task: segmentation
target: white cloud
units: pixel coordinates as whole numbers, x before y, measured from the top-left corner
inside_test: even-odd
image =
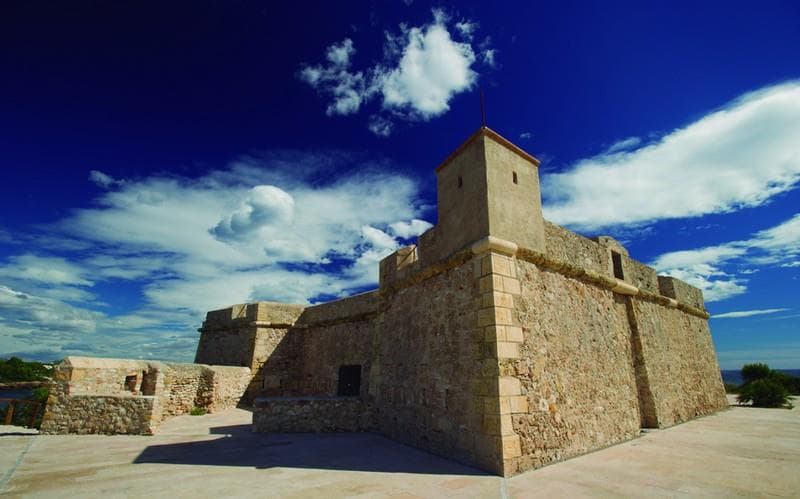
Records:
[[[764,204],[774,195],[794,188],[800,179],[800,153],[796,146],[800,141],[800,82],[793,81],[747,94],[684,128],[678,129],[649,144],[630,150],[637,138],[629,138],[616,144],[603,154],[578,162],[565,172],[544,176],[542,191],[546,201],[545,216],[555,222],[586,230],[622,224],[643,224],[663,219],[694,217],[714,213],[723,213]]]
[[[455,42],[451,37],[445,25],[437,23],[423,28],[411,28],[407,34],[408,43],[397,67],[390,70],[380,70],[379,78],[384,107],[391,109],[408,110],[425,119],[437,116],[449,110],[449,101],[456,94],[469,89],[474,85],[477,75],[471,67],[475,60],[475,55],[469,44]]]
[[[331,45],[326,52],[327,66],[304,66],[299,73],[300,78],[316,89],[331,96],[333,101],[328,107],[326,111],[328,115],[346,115],[358,112],[363,101],[371,92],[366,86],[366,81],[362,72],[351,72],[349,68],[351,64],[351,58],[355,51],[352,40],[347,38],[338,44]]]
[[[355,52],[352,41],[352,40],[348,38],[338,45],[334,44],[328,48],[326,56],[329,62],[336,66],[345,67],[349,66],[351,57]]]
[[[520,139],[524,140],[528,140],[532,137],[532,133],[526,131],[519,134]]]
[[[39,329],[50,331],[64,331],[77,332],[82,334],[93,333],[96,329],[96,320],[100,314],[71,306],[55,300],[23,293],[0,284],[0,321],[10,323],[19,327],[29,327],[34,326]]]
[[[637,137],[631,137],[624,139],[620,140],[611,145],[605,152],[605,154],[609,154],[621,151],[624,151],[632,149],[641,144],[641,139]]]
[[[480,52],[483,63],[493,68],[496,64],[495,58],[496,50],[494,49],[487,49]]]
[[[398,244],[394,238],[381,230],[367,225],[362,227],[362,237],[367,241],[370,246],[379,250],[386,250],[390,253],[398,248]]]
[[[424,208],[417,205],[418,187],[410,178],[393,173],[392,165],[357,161],[342,153],[313,154],[287,151],[234,161],[228,168],[211,171],[199,178],[159,175],[121,182],[95,199],[92,208],[75,209],[67,218],[51,225],[45,238],[61,238],[82,244],[58,247],[59,255],[16,254],[0,265],[3,286],[0,295],[0,352],[24,352],[44,358],[75,354],[130,356],[135,351],[146,357],[191,360],[196,344],[196,331],[206,311],[257,299],[309,304],[320,296],[342,296],[377,285],[377,262],[399,246],[397,231],[411,233],[428,224],[418,218]],[[102,293],[114,288],[115,303],[105,305],[89,292],[99,293],[97,282],[103,282]]]
[[[268,236],[275,231],[269,230],[275,227],[280,228],[291,223],[294,215],[295,204],[292,196],[278,187],[267,185],[261,185],[253,188],[237,210],[222,219],[211,231],[217,238],[224,241],[239,240],[250,237],[251,233],[258,230],[269,232]]]
[[[472,68],[477,56],[469,43],[478,25],[468,20],[457,22],[454,30],[464,41],[454,40],[448,27],[449,18],[443,10],[433,9],[433,23],[416,27],[401,26],[401,35],[387,33],[384,48],[385,62],[374,64],[363,71],[352,70],[352,57],[355,52],[354,42],[348,38],[327,48],[325,64],[302,66],[299,78],[332,100],[327,109],[328,115],[346,115],[358,112],[365,103],[379,95],[383,108],[395,118],[428,120],[448,111],[451,99],[457,94],[472,89],[477,79],[477,72]],[[378,119],[373,115],[369,122],[369,129],[378,136],[387,136],[392,132],[391,120],[383,116]],[[491,67],[495,63],[495,51],[487,46],[488,42],[481,44],[481,61]]]
[[[407,239],[418,236],[434,226],[430,223],[420,219],[414,219],[409,222],[402,221],[389,224],[389,228],[394,236],[404,239]]]
[[[792,261],[794,262],[789,262],[781,265],[781,267],[788,268],[793,268],[800,267],[800,261]]]
[[[681,279],[703,290],[706,301],[717,301],[744,293],[746,289],[747,279],[722,269],[727,265],[734,263],[742,263],[746,265],[783,265],[800,255],[800,212],[788,220],[774,227],[757,232],[750,238],[692,250],[673,251],[659,256],[652,264],[660,273]],[[754,270],[749,268],[737,274],[744,275],[754,274]]]
[[[10,257],[7,264],[0,266],[0,277],[17,280],[32,281],[49,285],[65,285],[92,286],[93,282],[88,279],[88,272],[78,265],[72,263],[63,258],[57,257],[46,257],[30,254],[25,254]]]
[[[114,178],[109,175],[97,170],[91,170],[89,176],[89,180],[99,186],[103,188],[109,188],[113,187],[122,183],[121,181]]]
[[[371,132],[378,136],[387,137],[391,134],[394,127],[393,123],[389,120],[381,116],[377,115],[374,115],[370,117],[368,128]]]
[[[454,25],[461,35],[470,40],[478,27],[477,23],[467,20],[463,20],[458,22]]]
[[[785,308],[775,308],[773,309],[761,309],[729,312],[720,314],[713,315],[712,318],[718,319],[723,318],[739,318],[770,314],[786,311],[791,309]]]

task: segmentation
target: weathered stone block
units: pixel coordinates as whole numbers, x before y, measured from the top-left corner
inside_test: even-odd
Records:
[[[507,325],[512,323],[512,313],[511,309],[495,307],[481,309],[478,313],[478,326],[482,327],[492,325]]]
[[[502,282],[503,280],[503,290],[508,293],[515,294],[519,294],[521,293],[519,280],[514,278],[507,277],[503,277]]]
[[[502,437],[502,452],[505,459],[522,456],[520,439],[518,435],[507,435]]]
[[[509,342],[496,342],[496,357],[499,359],[516,359],[520,357],[519,348],[519,343]]]
[[[485,293],[489,293],[495,291],[503,291],[504,277],[500,275],[494,274],[490,274],[483,277],[479,280],[479,291],[481,294]]]
[[[482,432],[488,435],[492,435],[505,436],[514,434],[512,420],[510,414],[485,414],[483,417],[483,421]]]
[[[516,269],[512,259],[508,256],[491,253],[488,257],[482,260],[482,271],[483,275],[492,273],[512,277],[516,277]]]
[[[510,413],[520,414],[520,413],[524,414],[529,412],[529,405],[527,396],[522,395],[522,396],[507,397],[509,408]]]
[[[505,327],[505,340],[510,342],[514,342],[521,343],[524,341],[524,336],[521,327],[517,326],[509,326],[511,325]]]
[[[499,395],[504,396],[516,396],[521,394],[521,386],[519,378],[508,376],[502,376],[498,378],[498,389]]]
[[[486,293],[482,295],[482,307],[488,307],[495,306],[507,308],[513,308],[513,298],[512,294],[501,292],[496,291],[491,293]]]

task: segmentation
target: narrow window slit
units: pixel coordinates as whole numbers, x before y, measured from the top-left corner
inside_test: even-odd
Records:
[[[623,280],[624,278],[622,263],[621,256],[619,253],[613,251],[611,252],[612,260],[614,277]]]

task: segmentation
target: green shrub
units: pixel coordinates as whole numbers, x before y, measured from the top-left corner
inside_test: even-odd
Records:
[[[740,404],[752,403],[753,407],[764,407],[771,408],[787,406],[791,407],[789,400],[789,394],[785,387],[779,382],[770,378],[757,379],[742,386],[737,399]]]
[[[747,364],[742,367],[741,372],[741,376],[743,380],[743,385],[747,385],[747,384],[757,380],[763,379],[768,377],[772,371],[767,364],[759,363],[755,363],[753,364]]]
[[[800,395],[800,378],[778,371],[771,371],[769,378],[770,379],[782,385],[790,395]]]
[[[208,412],[205,408],[197,407],[193,407],[190,412],[190,415],[195,416],[200,416],[204,415]]]
[[[0,359],[0,382],[37,381],[43,380],[50,376],[52,368],[38,362],[27,362],[15,357],[11,357],[6,360]]]

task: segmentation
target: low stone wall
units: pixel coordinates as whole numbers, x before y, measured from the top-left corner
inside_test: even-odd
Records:
[[[47,410],[43,417],[40,432],[46,434],[119,434],[150,435],[154,433],[156,425],[155,414],[156,396],[135,396],[131,395],[113,396],[79,395],[68,396],[56,388],[51,394]]]
[[[337,432],[354,432],[373,431],[376,427],[372,405],[356,397],[293,397],[291,398],[256,398],[253,416],[253,431],[261,433],[273,432],[278,433]]]
[[[236,407],[239,403],[250,382],[251,376],[250,370],[246,368],[227,366],[205,366],[206,371],[210,373],[210,384],[211,396],[210,400],[197,400],[203,404],[199,407],[204,407],[210,412],[217,412]]]
[[[53,385],[43,420],[42,432],[50,433],[152,434],[156,427],[167,417],[189,413],[195,406],[213,412],[233,407],[238,404],[251,380],[251,370],[245,367],[214,366],[119,359],[69,357],[55,368]]]

